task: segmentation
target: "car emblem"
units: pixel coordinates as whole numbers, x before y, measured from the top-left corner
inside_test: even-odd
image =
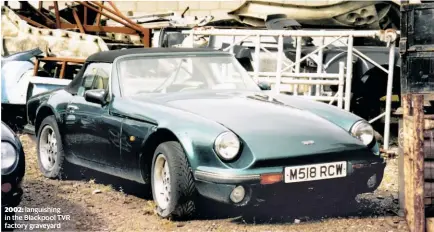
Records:
[[[310,145],[314,144],[314,141],[313,140],[309,140],[307,141],[302,141],[303,145]]]

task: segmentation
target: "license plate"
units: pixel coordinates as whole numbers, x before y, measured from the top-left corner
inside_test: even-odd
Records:
[[[284,171],[285,177],[285,183],[301,182],[319,180],[338,178],[345,177],[347,174],[347,166],[345,161],[340,162],[324,163],[319,164],[298,166],[289,167],[285,167]]]

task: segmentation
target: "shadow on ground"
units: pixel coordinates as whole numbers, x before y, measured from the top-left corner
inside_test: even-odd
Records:
[[[27,230],[30,230],[32,225],[34,231],[41,231],[43,228],[37,228],[34,226],[45,224],[57,224],[61,226],[56,228],[51,228],[51,230],[62,231],[90,231],[103,228],[106,223],[103,218],[89,211],[89,209],[78,204],[77,199],[69,199],[69,189],[61,189],[58,185],[49,183],[45,180],[26,180],[23,185],[24,194],[21,202],[19,206],[23,209],[25,208],[29,210],[43,210],[38,213],[25,211],[16,213],[17,216],[23,216],[22,220],[16,220],[15,223],[22,225],[27,225]],[[41,219],[36,218],[25,220],[24,216],[32,216],[37,217],[40,216],[49,216]],[[63,220],[56,215],[61,215],[65,216]],[[21,231],[25,229],[23,228],[15,230],[17,231]],[[92,220],[85,220],[88,218],[92,218]],[[67,218],[69,215],[69,221]]]
[[[247,224],[269,224],[292,223],[296,220],[307,221],[315,221],[327,218],[348,217],[363,217],[382,216],[387,215],[388,209],[392,203],[383,204],[387,201],[391,199],[384,199],[380,200],[368,198],[358,197],[358,201],[354,200],[351,204],[338,206],[328,203],[325,199],[321,201],[312,201],[312,199],[297,199],[296,203],[265,204],[258,207],[245,207],[241,208],[211,201],[211,200],[202,199],[197,203],[198,207],[198,215],[196,215],[195,220],[207,220],[232,219],[232,223]],[[99,184],[110,185],[115,189],[124,193],[148,200],[152,200],[152,194],[149,185],[141,184],[89,169],[72,165],[67,170],[67,180],[78,180],[86,182],[92,180]]]
[[[71,164],[69,164],[65,171],[65,180],[74,180],[83,181],[87,182],[92,180],[96,184],[111,185],[113,189],[117,190],[129,195],[133,195],[146,200],[152,200],[152,194],[149,185],[142,184],[114,176],[90,169]]]

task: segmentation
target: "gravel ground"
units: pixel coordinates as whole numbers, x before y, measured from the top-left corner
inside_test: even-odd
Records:
[[[24,196],[20,206],[27,209],[46,208],[58,208],[60,212],[33,213],[27,212],[16,214],[24,218],[15,222],[22,226],[27,226],[28,231],[32,225],[34,231],[42,231],[37,226],[53,226],[58,231],[226,231],[371,231],[408,231],[405,221],[396,215],[398,210],[397,159],[388,160],[384,179],[381,185],[374,193],[359,195],[357,199],[357,212],[351,214],[340,212],[336,214],[328,212],[325,208],[304,205],[291,207],[287,210],[263,209],[246,213],[229,207],[215,204],[204,205],[207,210],[197,219],[185,222],[178,222],[161,219],[155,215],[154,210],[155,206],[150,196],[148,187],[77,167],[72,167],[66,180],[50,180],[45,178],[40,174],[37,164],[35,144],[31,137],[22,134],[21,138],[26,154],[26,173],[23,185],[24,191]],[[25,215],[30,216],[40,215],[45,216],[70,215],[70,221],[65,217],[44,217],[45,221],[24,219]],[[334,215],[327,218],[323,215]]]

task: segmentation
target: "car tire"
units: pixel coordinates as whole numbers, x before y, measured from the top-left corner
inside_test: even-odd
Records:
[[[54,116],[47,116],[42,122],[39,128],[37,140],[37,144],[38,164],[40,170],[45,177],[52,179],[60,179],[63,177],[63,173],[66,163],[65,157],[64,155],[61,137],[57,123],[57,122]]]
[[[171,141],[161,143],[155,150],[152,164],[151,177],[152,192],[153,198],[156,204],[156,211],[159,216],[163,218],[168,218],[178,220],[188,219],[195,213],[196,209],[195,204],[196,190],[194,181],[188,161],[184,151],[180,144],[178,142]]]

